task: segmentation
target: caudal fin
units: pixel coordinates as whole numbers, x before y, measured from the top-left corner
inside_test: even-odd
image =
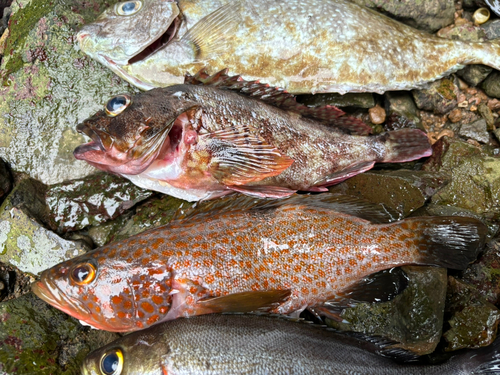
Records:
[[[500,70],[500,41],[497,39],[492,41],[476,43],[471,44],[472,48],[472,53],[475,58],[469,63],[474,64],[483,64],[491,67],[497,70]]]
[[[432,152],[431,146],[425,133],[417,129],[401,129],[382,134],[379,136],[385,147],[385,153],[381,161],[382,162],[405,162],[415,160],[424,157],[430,156]]]
[[[469,263],[473,262],[477,257],[478,253],[483,249],[487,233],[487,227],[480,221],[474,218],[462,217],[418,217],[404,220],[401,224],[405,223],[418,239],[417,245],[421,258],[418,262],[422,264],[439,266],[454,269],[465,269]]]

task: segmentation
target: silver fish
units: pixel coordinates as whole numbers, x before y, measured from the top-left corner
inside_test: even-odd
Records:
[[[192,0],[165,1],[153,0],[135,0],[119,3],[105,11],[94,23],[84,26],[77,35],[82,51],[103,64],[134,85],[145,90],[182,83],[186,71],[193,75],[206,65],[210,67],[208,73],[212,74],[225,68],[248,79],[259,80],[285,89],[292,93],[351,92],[373,92],[382,93],[388,90],[404,90],[418,87],[463,68],[467,64],[484,64],[500,70],[500,46],[498,42],[486,42],[482,43],[443,39],[412,28],[371,10],[343,0],[240,0],[236,1]]]
[[[82,375],[111,374],[115,375],[136,374],[149,375],[182,374],[385,374],[402,374],[449,375],[498,373],[500,339],[489,347],[463,353],[440,365],[429,366],[413,364],[402,365],[366,350],[391,352],[389,348],[375,342],[365,342],[329,331],[321,327],[272,317],[245,315],[209,315],[185,319],[179,319],[125,336],[89,354],[82,366]]]

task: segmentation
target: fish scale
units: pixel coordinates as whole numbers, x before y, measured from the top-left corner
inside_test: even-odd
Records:
[[[485,228],[479,221],[468,218],[416,218],[388,224],[375,224],[363,218],[350,214],[358,207],[373,211],[374,209],[342,196],[323,194],[318,196],[297,196],[280,202],[237,200],[221,200],[230,208],[216,212],[203,209],[189,217],[179,218],[170,224],[101,248],[45,271],[34,288],[35,293],[54,305],[96,327],[116,331],[128,331],[144,328],[161,321],[207,313],[237,310],[244,304],[251,310],[263,309],[285,315],[341,297],[365,276],[381,270],[406,264],[432,264],[463,268],[473,259],[484,240]],[[95,278],[89,285],[73,285],[68,277],[74,268],[91,263],[97,271]]]

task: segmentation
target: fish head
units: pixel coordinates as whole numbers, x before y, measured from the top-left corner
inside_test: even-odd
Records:
[[[182,129],[183,125],[176,121],[180,115],[198,107],[197,103],[186,99],[183,95],[167,89],[158,88],[133,96],[126,94],[122,94],[112,97],[106,104],[104,109],[77,125],[77,131],[90,137],[91,141],[77,147],[74,151],[74,155],[77,159],[86,161],[90,164],[102,170],[118,174],[133,175],[139,174],[146,170],[157,158],[176,151],[182,136]]]
[[[93,23],[86,25],[78,32],[77,37],[81,50],[88,55],[106,65],[125,65],[133,63],[132,59],[143,59],[159,50],[174,38],[180,24],[179,9],[175,1],[161,0],[130,0],[132,1],[119,2],[102,13]]]
[[[58,264],[42,273],[39,280],[32,284],[32,290],[41,299],[86,324],[98,329],[117,332],[126,332],[136,330],[143,327],[144,317],[137,294],[142,293],[141,287],[147,290],[154,280],[144,272],[142,266],[134,266],[122,257],[107,256],[106,248],[97,250]],[[167,312],[170,306],[169,298],[163,298],[159,310]],[[164,271],[160,276],[156,272],[153,276],[159,277],[164,275],[168,281],[169,271]],[[164,285],[164,287],[168,294],[168,288]]]

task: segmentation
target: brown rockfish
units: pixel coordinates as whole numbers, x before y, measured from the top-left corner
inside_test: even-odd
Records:
[[[105,108],[77,126],[77,130],[89,136],[93,140],[75,149],[75,157],[86,161],[100,169],[124,176],[139,186],[191,201],[218,197],[235,191],[259,197],[282,197],[292,194],[297,190],[326,191],[326,186],[332,185],[371,168],[375,162],[403,162],[431,155],[431,148],[425,134],[417,129],[404,129],[370,137],[347,134],[342,128],[354,133],[366,134],[371,128],[358,119],[346,116],[338,108],[331,106],[311,108],[298,104],[293,96],[285,91],[256,82],[243,81],[239,76],[230,77],[222,71],[210,77],[201,72],[194,77],[187,77],[189,84],[159,88],[133,96],[119,95],[109,100]]]
[[[344,375],[349,374],[396,375],[462,375],[494,373],[500,354],[500,338],[490,347],[463,352],[445,363],[431,366],[419,364],[400,364],[371,352],[380,352],[385,355],[391,355],[390,345],[373,339],[369,342],[329,331],[319,326],[266,316],[242,315],[223,315],[215,314],[167,322],[149,329],[129,334],[89,354],[82,365],[82,375],[112,374],[116,375],[139,374],[145,375],[198,374],[253,374],[257,375],[266,374],[282,375],[289,374],[321,374]]]
[[[119,3],[105,11],[95,22],[83,27],[78,35],[81,50],[98,61],[132,84],[144,90],[181,83],[186,72],[193,74],[206,65],[211,74],[225,68],[250,80],[258,80],[284,88],[292,93],[351,92],[379,92],[417,88],[462,68],[467,64],[484,64],[500,70],[500,44],[496,42],[472,42],[443,39],[412,28],[371,10],[344,0],[182,0],[172,1],[150,0],[133,0]]]
[[[328,317],[331,302],[359,290],[371,290],[369,285],[356,285],[366,276],[382,270],[406,264],[436,265],[463,270],[482,248],[487,229],[479,220],[462,217],[419,217],[388,223],[381,209],[352,197],[325,193],[313,196],[298,195],[282,200],[258,200],[244,196],[228,197],[204,203],[203,207],[184,214],[169,224],[105,246],[57,265],[43,272],[39,281],[33,284],[33,291],[48,303],[94,327],[111,331],[134,331],[166,320],[217,312],[241,312],[263,310],[281,314],[288,314],[309,308]]]

